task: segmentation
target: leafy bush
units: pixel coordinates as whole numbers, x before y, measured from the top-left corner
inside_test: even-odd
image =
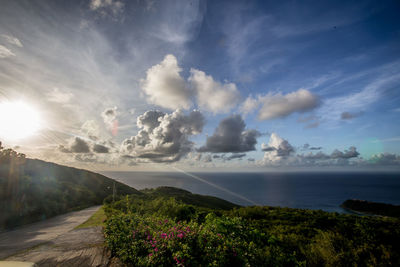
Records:
[[[282,208],[262,207],[242,207],[226,211],[196,206],[179,201],[167,194],[146,194],[138,196],[130,196],[109,204],[105,208],[108,218],[105,229],[106,244],[111,249],[112,253],[126,263],[136,266],[400,266],[400,223],[398,219],[374,217],[364,217],[317,211]],[[193,203],[192,196],[187,202]]]

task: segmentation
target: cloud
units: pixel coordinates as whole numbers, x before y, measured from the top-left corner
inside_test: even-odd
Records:
[[[152,132],[154,128],[156,128],[160,123],[158,119],[163,117],[165,114],[165,113],[160,111],[152,110],[153,111],[148,111],[146,112],[142,115],[138,116],[137,121],[137,125],[139,128],[143,128],[144,130],[148,132]]]
[[[199,153],[200,152],[225,153],[230,152],[234,153],[251,151],[256,149],[255,146],[257,142],[257,138],[261,135],[257,130],[245,130],[245,123],[240,115],[234,115],[224,119],[220,122],[213,135],[208,137],[207,136],[206,145],[198,149]]]
[[[109,14],[115,16],[116,16],[122,13],[125,5],[124,2],[116,0],[91,0],[89,6],[91,10],[99,12],[101,15],[105,16]]]
[[[7,57],[15,56],[15,54],[10,50],[6,47],[1,45],[0,46],[0,58],[9,58]]]
[[[97,140],[99,139],[100,133],[100,128],[98,124],[93,120],[89,120],[82,124],[80,131],[86,136],[92,140],[96,141]]]
[[[204,1],[198,0],[187,1],[183,0],[179,1],[174,0],[170,1],[165,0],[156,2],[147,0],[147,8],[153,9],[157,9],[157,18],[152,21],[153,24],[149,33],[153,36],[163,41],[179,47],[183,45],[187,42],[196,38],[201,29],[204,14],[206,10]]]
[[[395,63],[393,67],[391,64],[373,70],[381,75],[376,77],[360,90],[348,94],[330,98],[324,101],[324,105],[318,110],[320,117],[325,121],[336,121],[340,119],[350,119],[362,114],[359,110],[365,110],[370,105],[379,100],[384,94],[385,90],[397,84],[400,79],[400,75],[392,69],[398,69],[398,63]],[[372,74],[368,72],[368,75],[372,76]],[[347,79],[353,78],[351,77]]]
[[[191,74],[188,80],[191,84],[197,94],[197,99],[199,107],[203,108],[210,111],[214,113],[222,113],[227,112],[236,106],[240,98],[240,94],[234,83],[226,83],[222,84],[214,80],[212,76],[206,74],[202,71],[195,69],[191,69],[190,72]]]
[[[353,146],[348,149],[350,150],[344,150],[346,151],[342,152],[336,149],[333,151],[330,157],[330,158],[334,159],[341,158],[347,159],[350,158],[357,157],[359,154],[356,149],[357,148]]]
[[[262,106],[261,107],[258,114],[258,118],[261,120],[267,120],[277,118],[282,118],[296,112],[304,112],[309,111],[317,107],[319,103],[318,97],[307,90],[303,89],[299,89],[299,90],[285,95],[279,94],[268,94],[264,96],[259,97],[259,100]]]
[[[205,155],[203,159],[204,162],[209,163],[207,162],[212,162],[212,158],[211,155]]]
[[[80,162],[89,163],[94,163],[98,161],[98,159],[96,155],[91,153],[87,153],[89,154],[76,154],[74,157],[75,160]]]
[[[60,151],[64,153],[90,153],[90,148],[88,142],[87,142],[79,137],[76,137],[69,140],[67,147],[65,147],[61,145],[59,148]]]
[[[121,150],[138,158],[147,159],[154,162],[175,162],[192,150],[194,144],[189,140],[189,136],[201,133],[205,122],[203,115],[198,111],[193,111],[186,115],[180,110],[177,110],[169,115],[159,111],[148,111],[137,118],[137,125],[140,129],[137,135],[124,140],[121,146]]]
[[[93,152],[100,153],[109,153],[109,148],[101,144],[94,144],[93,147]]]
[[[340,117],[341,117],[342,120],[350,120],[359,116],[363,113],[361,112],[356,113],[346,112],[342,112]]]
[[[301,113],[309,111],[317,107],[320,102],[318,97],[307,90],[303,89],[298,89],[300,90],[284,95],[279,93],[275,94],[270,93],[265,95],[260,95],[255,98],[251,96],[248,97],[241,106],[240,109],[243,114],[246,114],[258,109],[258,119],[263,120],[268,120],[278,118],[283,118],[288,116],[293,113],[297,112]]]
[[[69,103],[73,96],[74,96],[72,93],[68,92],[63,92],[58,89],[59,88],[54,88],[53,90],[46,93],[46,96],[49,101],[57,103],[64,104]]]
[[[149,68],[147,71],[146,79],[141,81],[143,90],[147,96],[148,102],[171,110],[180,108],[187,109],[193,104],[191,102],[192,92],[186,87],[184,79],[180,75],[181,69],[178,65],[177,58],[173,55],[166,55],[162,62]]]
[[[282,138],[275,133],[272,133],[269,140],[268,144],[264,144],[264,142],[261,146],[263,152],[264,150],[264,157],[263,161],[266,162],[271,162],[275,163],[280,161],[283,159],[287,158],[294,150],[293,146],[286,140]]]
[[[368,161],[369,164],[376,165],[400,165],[400,156],[395,154],[389,153],[380,153],[372,156],[371,157]]]
[[[244,153],[234,153],[228,157],[224,158],[229,161],[230,160],[237,159],[241,159],[247,155]]]
[[[336,149],[330,154],[327,154],[320,151],[316,153],[300,154],[293,156],[291,160],[291,165],[302,166],[342,166],[352,164],[360,164],[358,162],[350,160],[358,158],[359,154],[356,147],[352,146],[348,149],[343,151]]]
[[[22,48],[23,46],[19,39],[15,37],[8,35],[2,34],[1,37],[7,41],[7,42],[11,44],[19,47]]]
[[[118,132],[118,122],[117,117],[118,113],[117,111],[117,107],[112,107],[114,108],[108,108],[103,111],[101,115],[105,124],[107,127],[112,132],[113,136],[116,136]]]
[[[242,104],[239,109],[241,113],[242,113],[245,115],[252,112],[253,111],[258,108],[259,104],[260,104],[259,101],[251,96],[248,96],[244,102]]]

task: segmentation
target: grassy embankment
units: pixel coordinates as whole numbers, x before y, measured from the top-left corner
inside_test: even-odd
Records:
[[[104,207],[103,206],[98,210],[86,221],[80,225],[75,228],[76,229],[101,226],[104,227],[105,227],[106,215],[104,211]]]

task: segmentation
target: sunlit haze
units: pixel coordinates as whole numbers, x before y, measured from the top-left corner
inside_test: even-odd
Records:
[[[23,102],[0,102],[0,137],[5,141],[22,139],[30,136],[36,133],[41,127],[41,119],[38,111],[33,108],[27,104]]]

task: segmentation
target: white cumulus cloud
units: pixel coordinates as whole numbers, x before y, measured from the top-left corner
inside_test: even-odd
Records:
[[[261,107],[258,114],[258,118],[261,120],[267,120],[276,118],[285,117],[295,112],[305,112],[313,109],[317,107],[319,103],[318,97],[307,90],[303,89],[299,89],[299,90],[285,95],[279,94],[271,95],[273,94],[268,94],[264,96],[259,97],[259,100],[262,106]]]
[[[207,75],[202,71],[195,69],[190,69],[191,76],[189,77],[189,81],[195,90],[197,94],[197,99],[199,107],[203,108],[210,111],[214,113],[220,113],[227,112],[236,106],[240,98],[240,94],[234,83],[226,83],[222,84],[214,80],[211,75]]]
[[[146,79],[142,80],[142,88],[146,95],[148,102],[169,109],[174,110],[179,108],[188,109],[191,105],[192,92],[187,88],[184,80],[179,73],[183,70],[179,66],[175,56],[170,54],[165,56],[163,61],[147,70]]]

